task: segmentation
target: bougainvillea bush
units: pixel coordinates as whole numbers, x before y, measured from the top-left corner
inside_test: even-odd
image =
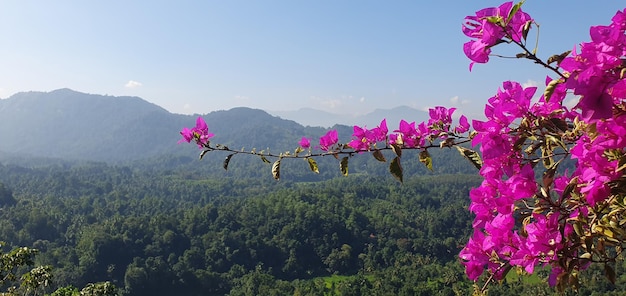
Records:
[[[505,81],[488,101],[484,111],[485,119],[469,121],[465,116],[454,117],[455,108],[436,107],[429,111],[430,120],[419,123],[402,120],[396,129],[390,131],[385,120],[373,129],[355,126],[350,143],[339,143],[337,132],[332,130],[320,137],[318,146],[312,139],[301,138],[294,150],[277,154],[252,151],[234,151],[222,145],[212,143],[207,124],[199,117],[195,127],[181,130],[184,142],[193,142],[202,150],[200,157],[211,151],[227,151],[224,168],[235,154],[254,155],[271,164],[271,172],[276,180],[280,178],[280,163],[286,159],[305,159],[313,172],[320,172],[315,158],[330,155],[336,157],[343,175],[347,175],[349,158],[371,153],[377,160],[388,163],[390,174],[402,182],[403,172],[401,163],[403,151],[412,150],[419,153],[419,160],[432,169],[429,150],[442,147],[455,148],[478,168],[483,180],[480,186],[471,190],[469,210],[475,215],[473,233],[459,255],[470,280],[485,282],[476,292],[484,291],[489,283],[503,278],[511,270],[524,274],[533,274],[539,267],[550,271],[549,284],[560,290],[577,287],[579,273],[592,264],[603,264],[608,280],[615,281],[614,262],[621,258],[626,236],[626,150],[626,11],[618,11],[608,24],[590,27],[590,40],[542,61],[536,54],[537,46],[527,44],[527,34],[537,26],[534,19],[522,9],[522,3],[507,2],[497,7],[485,8],[465,18],[461,31],[470,39],[463,47],[463,52],[471,61],[469,69],[487,62],[497,46],[513,46],[519,49],[516,58],[532,62],[546,69],[545,87],[538,100],[533,100],[539,90],[535,87],[523,87],[519,82]],[[563,104],[566,97],[576,99],[577,103],[572,109]],[[574,163],[573,170],[558,169],[563,163]],[[383,150],[393,150],[393,159],[386,160]]]

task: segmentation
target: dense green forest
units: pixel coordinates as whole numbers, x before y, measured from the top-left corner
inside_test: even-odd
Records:
[[[93,283],[110,282],[124,295],[470,295],[473,283],[467,280],[457,255],[471,232],[472,217],[467,209],[469,189],[481,182],[476,174],[438,174],[406,176],[403,185],[388,176],[360,174],[325,180],[308,180],[303,177],[276,181],[260,178],[237,178],[204,174],[183,167],[178,169],[149,169],[139,166],[115,166],[99,163],[72,165],[56,164],[30,168],[6,164],[0,166],[0,240],[5,241],[4,252],[19,246],[29,246],[39,251],[32,264],[52,267],[53,283],[45,290],[53,295],[77,295],[76,287],[85,287]],[[513,274],[504,282],[491,288],[491,295],[520,294],[550,295],[555,292],[545,284],[546,271],[525,280]],[[619,276],[616,285],[607,283],[601,270],[593,270],[581,276],[582,285],[579,292],[583,295],[619,295],[626,287],[626,274]],[[626,266],[617,263],[618,276]]]

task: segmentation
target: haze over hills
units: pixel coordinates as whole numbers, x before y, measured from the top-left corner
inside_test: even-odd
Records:
[[[382,119],[387,119],[387,123],[390,129],[397,127],[400,120],[403,120],[419,122],[428,120],[428,112],[416,109],[406,106],[399,106],[391,109],[376,109],[375,111],[362,115],[353,116],[342,114],[336,114],[310,108],[304,108],[294,111],[267,111],[272,115],[295,121],[306,126],[313,126],[330,127],[336,124],[351,126],[357,125],[372,128],[378,126]]]
[[[181,127],[194,127],[197,115],[173,114],[162,108],[137,97],[116,97],[82,93],[67,89],[60,89],[49,92],[24,92],[0,101],[0,160],[28,166],[44,165],[53,159],[61,161],[95,161],[111,163],[134,163],[145,168],[202,167],[224,174],[224,170],[214,170],[222,166],[226,153],[218,151],[204,157],[203,164],[199,167],[197,159],[199,151],[194,145],[179,144]],[[273,116],[262,110],[241,107],[229,110],[212,112],[202,115],[214,136],[210,141],[228,146],[234,150],[270,150],[275,154],[294,150],[302,136],[310,137],[313,145],[329,128],[304,126],[294,121]],[[456,160],[462,158],[456,151],[452,153],[433,151],[433,163],[446,163],[432,173],[450,173],[472,171],[471,164]],[[259,174],[260,170],[269,172],[270,167],[255,157],[235,157],[226,173],[235,176]],[[309,181],[340,175],[335,158],[327,157],[319,160],[320,168],[330,168],[330,175],[311,176],[306,162],[287,162],[282,166],[303,166],[289,171],[301,171]],[[387,175],[387,165],[381,165],[372,157],[357,157],[350,161],[350,173],[364,172]],[[362,118],[368,127],[374,127],[380,123],[381,118],[387,117],[389,129],[394,130],[399,120],[391,117],[383,109]],[[353,130],[352,126],[334,124],[331,128],[338,131],[340,142],[349,142]],[[405,156],[406,161],[403,165],[409,171],[424,174],[430,174],[416,158],[410,163],[410,156]],[[403,108],[390,110],[402,116],[414,120],[424,112]],[[450,159],[450,154],[455,155],[455,159]],[[271,178],[270,173],[262,174]]]
[[[49,92],[25,92],[16,94],[0,102],[0,156],[43,157],[114,162],[135,160],[166,154],[188,155],[190,147],[176,144],[180,137],[179,132],[182,127],[194,126],[197,115],[173,114],[162,108],[137,97],[116,97],[82,93],[67,89],[60,89]],[[235,108],[227,111],[217,111],[202,115],[209,125],[211,132],[215,133],[214,142],[230,145],[249,145],[249,147],[289,149],[296,145],[301,136],[319,136],[325,131],[320,128],[306,128],[296,122],[275,117],[261,110],[246,108]]]
[[[29,92],[19,93],[0,101],[0,151],[11,154],[73,159],[100,160],[127,160],[165,152],[171,149],[163,145],[164,141],[176,141],[177,135],[173,126],[189,122],[189,116],[175,115],[158,106],[145,101],[137,97],[116,97],[87,94],[73,91],[69,89],[61,89],[49,92]]]

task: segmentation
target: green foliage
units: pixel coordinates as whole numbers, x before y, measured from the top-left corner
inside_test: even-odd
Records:
[[[4,207],[5,206],[10,206],[15,205],[16,201],[13,196],[12,191],[5,186],[4,184],[0,183],[0,208]]]
[[[17,247],[6,253],[2,252],[1,248],[4,247],[5,243],[0,242],[0,287],[5,292],[0,292],[3,295],[11,296],[12,295],[42,295],[45,288],[49,286],[51,282],[50,266],[38,266],[26,271],[22,271],[26,268],[34,265],[34,256],[39,252],[35,249],[24,247]]]
[[[70,286],[63,287],[59,288],[55,291],[50,294],[50,296],[79,296],[80,294],[79,290],[75,287],[70,285]]]
[[[117,287],[109,282],[101,282],[99,283],[91,283],[86,285],[79,293],[80,296],[118,296],[119,294]]]
[[[403,185],[392,179],[352,172],[359,167],[351,161],[351,177],[318,182],[302,182],[249,179],[201,179],[184,171],[142,170],[96,164],[77,167],[53,167],[30,169],[0,165],[0,180],[12,189],[16,203],[0,212],[0,235],[13,246],[34,246],[41,252],[31,260],[35,266],[54,266],[49,290],[58,295],[75,295],[82,290],[70,287],[84,287],[96,292],[99,283],[107,282],[120,288],[116,293],[126,295],[285,295],[469,295],[472,288],[458,262],[457,254],[471,231],[471,216],[467,209],[467,197],[470,187],[479,185],[480,179],[474,175],[413,175],[405,172]],[[599,270],[597,279],[582,282],[607,293],[626,288],[622,262],[615,265],[616,285],[603,282],[604,270]],[[491,289],[491,295],[528,293],[535,284],[512,281]],[[332,287],[327,287],[324,280],[334,274]],[[309,163],[301,162],[307,170]],[[29,271],[20,269],[18,275]]]

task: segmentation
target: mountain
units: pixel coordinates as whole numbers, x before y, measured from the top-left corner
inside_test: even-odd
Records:
[[[310,108],[304,108],[294,111],[267,111],[271,114],[278,117],[295,121],[306,126],[311,126],[330,127],[336,124],[351,126],[357,125],[372,128],[378,126],[382,119],[386,119],[387,123],[391,130],[398,126],[400,120],[414,121],[419,122],[427,120],[429,117],[427,112],[419,110],[406,106],[401,106],[390,109],[378,109],[368,114],[354,116],[342,114],[336,114]]]
[[[209,153],[199,163],[198,156],[199,150],[193,145],[179,144],[181,127],[194,127],[197,115],[187,115],[173,114],[138,97],[115,97],[82,93],[67,89],[61,89],[50,92],[24,92],[0,101],[0,161],[23,166],[43,166],[90,162],[105,162],[115,164],[131,164],[136,167],[150,170],[163,169],[182,169],[193,175],[205,176],[215,174],[240,178],[263,176],[271,180],[271,166],[258,157],[247,156],[228,157],[231,152],[217,151]],[[326,132],[326,128],[305,126],[293,121],[273,116],[262,110],[241,107],[223,111],[216,111],[202,115],[214,136],[210,141],[228,146],[234,151],[255,149],[259,151],[270,149],[274,155],[295,150],[302,136],[310,138],[313,146],[317,145],[317,139]],[[430,173],[420,162],[416,153],[408,153],[403,156],[403,166],[408,174],[468,173],[476,170],[455,151],[442,151],[436,149],[431,152],[436,169]],[[321,174],[310,173],[309,162],[293,160],[281,162],[281,170],[288,172],[283,176],[304,181],[314,181],[341,176],[337,158],[320,156],[317,160]],[[373,156],[350,158],[349,174],[365,174],[388,175],[388,165],[379,163]],[[398,108],[391,110],[381,110],[371,113],[369,128],[378,125],[381,118],[387,118],[390,131],[396,128],[398,120],[385,115],[391,114],[410,119],[415,110]],[[340,143],[349,142],[353,130],[351,126],[334,124],[331,128],[338,131]],[[227,172],[221,169],[226,158],[230,160]],[[394,158],[393,152],[385,151],[386,159]]]
[[[167,154],[189,155],[189,145],[177,145],[180,128],[193,126],[197,116],[173,114],[162,108],[137,97],[116,97],[82,93],[67,89],[60,89],[49,92],[27,92],[19,93],[0,101],[0,157],[54,158],[114,162],[144,159]],[[292,149],[303,135],[311,136],[323,134],[323,130],[319,128],[305,128],[295,122],[274,117],[263,111],[247,108],[237,108],[227,111],[217,111],[202,115],[215,135],[214,142],[229,145],[239,143],[262,149],[269,147],[280,149]]]
[[[175,141],[176,135],[172,124],[185,122],[184,117],[171,114],[163,108],[145,101],[137,97],[117,97],[87,94],[73,91],[69,89],[61,89],[50,92],[29,92],[19,93],[0,101],[0,151],[27,156],[39,156],[74,159],[107,160],[129,160],[147,154],[161,153],[167,149],[160,143],[165,140]]]

